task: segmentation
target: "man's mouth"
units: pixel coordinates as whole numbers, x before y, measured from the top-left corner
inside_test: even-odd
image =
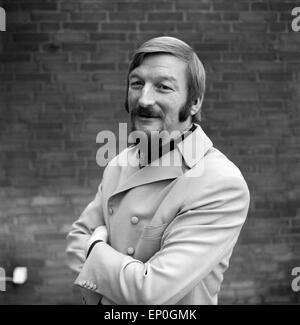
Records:
[[[159,118],[161,117],[159,113],[160,112],[156,112],[152,109],[144,107],[139,107],[134,114],[137,118],[148,119],[152,119]]]
[[[160,116],[157,112],[156,115],[154,112],[144,111],[146,110],[142,110],[135,115],[141,118],[160,118]]]
[[[159,116],[152,115],[142,114],[137,114],[138,117],[143,118],[159,118]]]

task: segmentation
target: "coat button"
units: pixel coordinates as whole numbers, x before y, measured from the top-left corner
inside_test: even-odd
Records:
[[[135,250],[134,249],[133,247],[129,247],[127,250],[127,252],[129,255],[133,255]]]
[[[111,206],[109,209],[109,214],[112,215],[113,213],[113,208]]]
[[[137,224],[139,222],[139,218],[135,216],[131,218],[131,223],[133,224]]]

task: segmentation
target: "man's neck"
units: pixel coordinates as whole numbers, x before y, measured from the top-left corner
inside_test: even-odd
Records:
[[[160,143],[163,145],[164,145],[169,142],[176,139],[181,136],[192,128],[193,123],[191,122],[188,124],[183,128],[180,129],[182,130],[173,130],[172,132],[168,132],[168,136],[164,137],[161,137]]]
[[[157,159],[166,153],[170,151],[173,151],[179,142],[183,141],[188,135],[196,129],[196,125],[192,123],[191,124],[181,132],[175,132],[173,133],[174,137],[160,138],[153,142],[152,141],[148,142],[148,146],[146,150],[140,147],[139,150],[139,156],[144,158],[141,160],[143,160],[142,165],[144,166],[148,164],[152,161]],[[152,150],[153,146],[155,142],[156,150]]]

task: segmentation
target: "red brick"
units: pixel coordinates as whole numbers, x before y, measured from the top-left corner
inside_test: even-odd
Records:
[[[116,33],[110,32],[112,33],[106,32],[102,32],[100,33],[91,33],[90,38],[91,36],[91,40],[96,41],[110,41],[108,42],[115,41],[125,41],[126,39],[126,35],[123,33]]]
[[[271,32],[283,32],[287,31],[288,27],[286,23],[274,23],[270,24],[269,28]]]
[[[140,32],[141,31],[137,32],[132,32],[128,34],[128,37],[129,41],[140,42],[138,43],[142,44],[142,42],[146,41],[152,38],[157,37],[157,32],[150,31],[146,31]],[[130,58],[132,55],[131,53]]]
[[[27,1],[20,4],[20,8],[25,11],[30,11],[34,10],[43,11],[53,11],[57,10],[57,3],[41,3],[38,1],[33,1],[27,2]]]
[[[96,1],[90,1],[86,2],[84,1],[80,3],[80,11],[85,12],[95,12],[104,10],[111,11],[116,8],[116,3],[113,2],[115,1],[100,1],[102,2]]]
[[[293,8],[297,6],[293,1],[288,2],[284,1],[285,2],[276,0],[271,2],[270,3],[269,5],[271,10],[280,11],[287,11],[291,12]]]
[[[67,14],[62,12],[50,12],[46,13],[42,12],[40,13],[32,13],[31,16],[32,21],[52,21],[63,22],[67,21]]]
[[[216,11],[248,11],[249,9],[249,3],[245,2],[231,1],[226,1],[222,2],[217,2],[213,3],[213,9]]]
[[[98,23],[94,22],[93,23],[79,22],[73,22],[71,23],[65,23],[63,24],[63,28],[67,30],[74,30],[91,31],[97,31],[98,29]]]
[[[30,55],[28,54],[0,54],[0,61],[3,62],[19,62],[30,61]]]
[[[219,13],[208,13],[202,12],[188,12],[187,15],[187,20],[190,21],[197,21],[201,22],[206,21],[210,22],[215,21],[221,21],[221,14]]]
[[[28,23],[10,23],[8,28],[7,28],[9,32],[15,32],[19,31],[25,33],[23,32],[28,32],[37,31],[38,29],[38,24],[36,23],[30,23],[26,22]]]
[[[89,61],[89,53],[87,52],[74,52],[70,53],[70,62],[76,62],[80,63]]]
[[[123,51],[120,51],[120,49],[115,49],[114,51],[114,47],[111,46],[111,49],[105,50],[101,45],[100,47],[100,51],[91,54],[91,61],[103,61],[107,60],[107,58],[116,62],[122,62],[127,61],[127,53]],[[128,67],[128,62],[127,65]]]
[[[35,43],[10,43],[6,45],[6,50],[12,54],[10,55],[14,57],[15,57],[15,55],[11,53],[34,52],[37,52],[39,49],[39,44]],[[19,56],[23,54],[18,54]],[[0,56],[1,58],[1,53]]]
[[[223,17],[224,20],[227,21],[234,21],[239,20],[240,16],[240,13],[238,12],[224,12]]]
[[[203,44],[197,43],[194,47],[197,52],[198,50],[201,54],[203,50],[204,51],[219,51],[217,52],[223,51],[227,51],[229,48],[229,44],[225,43],[207,43]]]
[[[244,32],[244,33],[249,32],[247,33],[254,32],[266,32],[267,30],[268,25],[265,23],[250,22],[246,23],[242,22],[244,23],[234,23],[233,28],[235,31]]]
[[[51,74],[47,73],[31,73],[29,74],[16,74],[16,80],[29,81],[39,81],[50,82],[51,78]]]
[[[156,31],[161,32],[162,30],[166,32],[169,31],[175,30],[174,23],[166,22],[160,22],[158,23],[140,23],[140,30],[143,31]]]
[[[181,12],[150,12],[147,17],[149,21],[183,21],[183,13]]]
[[[72,12],[81,10],[81,2],[77,1],[63,1],[60,5],[59,7],[60,11],[68,11]]]
[[[245,73],[241,73],[225,72],[227,73],[223,73],[223,80],[244,80],[255,81],[256,79],[255,73],[248,73],[250,72]]]
[[[252,11],[267,11],[269,6],[268,7],[268,3],[264,2],[253,2],[252,4],[251,2],[251,7]]]
[[[112,21],[132,21],[134,16],[134,21],[140,21],[144,20],[145,16],[146,15],[142,12],[135,11],[132,11],[128,12],[116,12],[118,13],[110,12],[109,15],[109,19]]]
[[[276,53],[272,53],[262,52],[261,53],[255,52],[257,53],[245,53],[241,55],[242,59],[242,60],[249,61],[253,61],[251,60],[258,61],[275,61],[276,57]]]
[[[207,2],[188,0],[177,0],[175,3],[176,9],[183,10],[193,11],[196,10],[203,11],[207,10],[208,12],[211,8],[212,4],[211,2]]]
[[[73,12],[71,14],[71,21],[82,21],[87,22],[96,21],[99,23],[106,21],[107,13],[105,12]]]
[[[58,42],[62,42],[66,43],[71,42],[69,43],[80,42],[85,42],[89,40],[89,35],[87,32],[83,31],[78,32],[70,31],[65,31],[63,32],[55,33],[53,37],[54,41]]]
[[[35,71],[35,72],[39,70],[39,67],[37,63],[29,63],[23,64],[25,63],[12,62],[14,63],[7,63],[4,68],[4,71],[12,71],[20,73],[27,72],[31,72]]]
[[[96,51],[97,47],[95,43],[73,43],[69,42],[71,43],[63,44],[62,47],[65,51],[83,51],[92,52]]]
[[[117,5],[117,11],[126,11],[124,12],[133,11],[141,11],[143,12],[151,10],[155,10],[159,11],[164,10],[168,10],[173,8],[173,6],[171,2],[153,1],[143,1],[139,2],[118,2]]]
[[[42,66],[45,72],[46,71],[67,71],[65,72],[76,71],[77,69],[77,64],[73,63],[69,63],[48,61],[48,62],[43,63]]]
[[[39,42],[37,43],[48,41],[49,39],[49,35],[46,33],[15,33],[13,36],[14,41],[19,42]]]
[[[5,81],[12,81],[13,79],[13,74],[9,73],[0,73],[0,80]]]
[[[290,51],[279,51],[278,54],[278,58],[282,61],[299,61],[299,53]],[[295,68],[295,64],[292,64],[292,70],[294,66]]]
[[[194,29],[194,24],[190,22],[181,22],[176,24],[176,31],[177,29],[180,33],[181,31],[186,32],[184,31],[191,33]],[[185,37],[184,39],[186,39]]]
[[[80,70],[87,71],[107,70],[106,71],[114,70],[115,66],[114,63],[85,63],[80,66]]]
[[[103,31],[136,31],[137,27],[136,23],[131,23],[128,22],[124,23],[102,23],[101,26]]]
[[[275,73],[269,72],[271,73],[259,73],[259,76],[261,80],[268,80],[277,81],[275,80],[282,81],[289,81],[293,80],[293,74],[291,73]]]
[[[204,51],[206,52],[202,52],[197,55],[201,58],[201,61],[205,64],[206,61],[220,61],[221,59],[221,53],[216,52],[212,52]]]
[[[55,22],[51,23],[53,22],[46,23],[48,22],[44,23],[41,23],[40,25],[41,27],[41,31],[45,31],[49,32],[52,31],[56,31],[60,30],[60,28],[59,23]]]
[[[282,13],[280,13],[279,16],[279,20],[282,21],[287,21],[285,22],[291,23],[291,12],[286,13],[284,12]]]

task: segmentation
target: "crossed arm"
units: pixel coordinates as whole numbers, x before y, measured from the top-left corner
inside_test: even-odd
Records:
[[[74,272],[79,273],[81,270],[86,259],[86,253],[92,239],[92,235],[96,228],[100,226],[105,226],[102,208],[102,189],[100,184],[96,195],[94,199],[85,209],[78,220],[72,225],[72,228],[67,237],[68,243],[66,251],[68,259],[68,265]]]
[[[249,194],[247,188],[237,179],[223,180],[223,187],[211,186],[197,202],[187,202],[185,207],[168,226],[163,236],[161,249],[145,263],[117,251],[105,242],[95,246],[85,261],[86,247],[90,242],[92,232],[98,225],[104,225],[104,218],[98,215],[103,213],[101,206],[101,187],[94,201],[89,205],[80,218],[74,225],[69,237],[70,243],[68,249],[69,255],[74,255],[72,260],[77,265],[74,269],[80,272],[74,284],[80,285],[85,279],[91,279],[97,286],[97,294],[116,304],[175,304],[187,294],[203,279],[232,251],[246,217],[249,201]],[[211,288],[211,295],[217,292],[219,288]]]

